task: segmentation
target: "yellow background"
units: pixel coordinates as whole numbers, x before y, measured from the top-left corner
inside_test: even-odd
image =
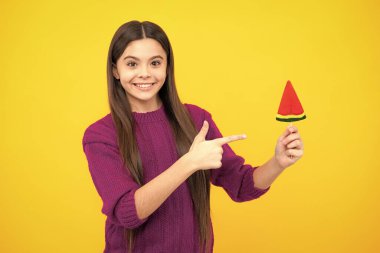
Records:
[[[177,85],[183,102],[196,104],[210,111],[223,134],[247,133],[248,140],[231,144],[235,152],[246,158],[246,162],[256,166],[272,157],[276,140],[288,124],[275,121],[275,117],[286,80],[291,80],[308,118],[295,124],[299,129],[305,145],[305,155],[298,163],[288,169],[276,180],[267,194],[252,202],[234,203],[221,188],[212,188],[212,214],[215,233],[215,252],[379,252],[380,218],[379,150],[380,68],[380,35],[379,3],[375,1],[241,1],[222,2],[186,1],[1,1],[0,6],[0,118],[0,215],[0,252],[103,252],[105,215],[100,213],[101,203],[91,179],[81,144],[84,128],[108,112],[106,80],[106,54],[113,34],[120,25],[132,19],[156,21],[167,33],[174,49]]]

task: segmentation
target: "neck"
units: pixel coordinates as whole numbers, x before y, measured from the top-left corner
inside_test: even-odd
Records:
[[[130,103],[132,112],[140,113],[144,113],[153,111],[157,110],[161,107],[162,103],[163,102],[159,99],[156,99],[158,100],[148,103],[142,103],[136,104]]]

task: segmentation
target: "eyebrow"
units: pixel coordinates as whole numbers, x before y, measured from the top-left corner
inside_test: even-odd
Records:
[[[163,61],[164,59],[161,55],[157,55],[152,57],[148,60],[150,60],[156,58],[161,58]],[[134,56],[127,56],[123,58],[125,59],[124,60],[128,58],[132,58],[136,60],[138,60],[140,59]]]

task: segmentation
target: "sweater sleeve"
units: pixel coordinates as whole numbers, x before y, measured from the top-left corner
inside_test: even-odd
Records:
[[[253,167],[249,164],[245,164],[245,159],[235,153],[227,143],[223,147],[222,165],[221,168],[211,170],[211,181],[214,185],[223,187],[232,200],[239,202],[247,201],[258,198],[269,190],[271,188],[263,189],[255,187],[253,179],[253,172],[259,167]],[[209,130],[206,139],[210,140],[223,137],[212,118],[211,114],[205,110],[205,120],[207,120],[209,124]]]
[[[118,148],[114,146],[96,139],[92,133],[85,133],[83,141],[83,147],[88,163],[90,173],[96,189],[101,198],[103,203],[102,212],[114,223],[129,229],[135,228],[143,224],[148,218],[141,220],[138,218],[135,204],[134,192],[140,187],[127,172],[122,162],[121,156],[119,154]]]

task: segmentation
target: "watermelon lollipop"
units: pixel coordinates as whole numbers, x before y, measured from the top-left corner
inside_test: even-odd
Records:
[[[276,118],[276,120],[286,122],[290,122],[302,120],[306,118],[304,111],[295,91],[290,81],[288,81],[284,90],[281,101]]]

